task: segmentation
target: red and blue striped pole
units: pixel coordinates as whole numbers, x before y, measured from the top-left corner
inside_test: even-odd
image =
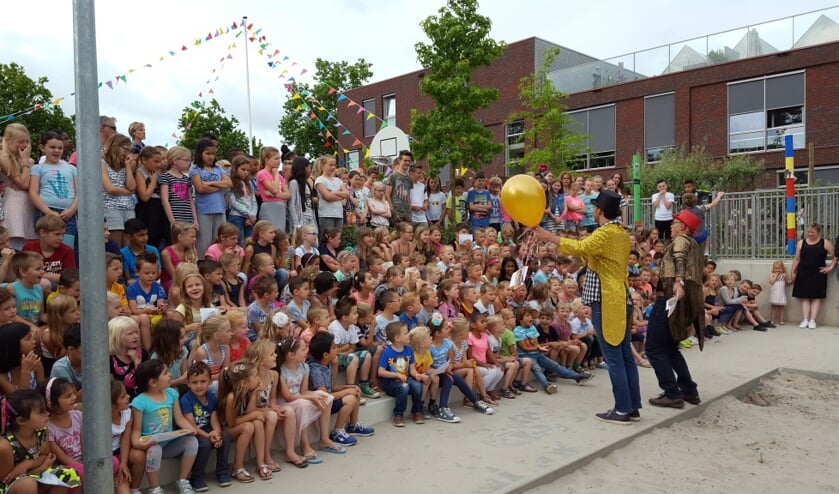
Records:
[[[788,255],[795,255],[796,245],[796,217],[795,194],[795,185],[793,143],[793,135],[785,135],[785,187],[786,209],[786,229],[787,251]]]

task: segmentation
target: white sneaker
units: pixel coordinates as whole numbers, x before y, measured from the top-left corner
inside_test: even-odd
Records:
[[[699,340],[694,336],[692,336],[688,338],[692,344],[697,345],[699,344]]]
[[[176,482],[176,486],[179,494],[194,494],[194,491],[189,481],[185,479],[181,479]]]
[[[810,329],[816,329],[817,327],[815,320],[810,320],[807,327]]]
[[[809,321],[805,319],[799,324],[800,329],[801,328],[807,328],[809,323]]]

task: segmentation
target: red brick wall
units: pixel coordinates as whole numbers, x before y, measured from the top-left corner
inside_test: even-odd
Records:
[[[676,144],[688,147],[702,145],[715,157],[727,156],[727,82],[804,69],[806,71],[806,139],[815,145],[815,166],[839,164],[839,42],[733,62],[636,81],[571,95],[567,101],[569,109],[579,109],[613,103],[616,107],[616,167],[622,169],[631,163],[632,154],[644,152],[644,96],[675,91]],[[490,67],[477,70],[473,81],[482,86],[496,87],[499,91],[499,100],[490,108],[477,112],[476,117],[492,130],[498,143],[504,141],[504,122],[512,112],[519,110],[518,87],[520,78],[534,71],[535,37],[509,44],[503,56]],[[396,94],[398,126],[410,134],[410,108],[426,111],[431,108],[432,100],[419,94],[421,70],[347,91],[347,96],[360,104],[364,99],[377,98],[376,112],[381,117],[383,95]],[[347,108],[339,102],[338,120],[367,146],[372,137],[363,138],[363,116],[356,113],[357,107]],[[775,185],[774,170],[784,166],[783,150],[752,154],[766,161],[767,175],[760,180],[763,185]],[[489,175],[503,173],[504,157],[502,152],[485,169]],[[807,166],[808,153],[806,149],[795,152],[795,160],[798,167]],[[342,144],[348,149],[354,140],[351,136],[342,136]]]

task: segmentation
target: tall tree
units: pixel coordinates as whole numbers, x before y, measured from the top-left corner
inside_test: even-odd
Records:
[[[567,107],[564,102],[568,95],[555,88],[552,82],[547,76],[553,62],[559,54],[559,48],[549,48],[545,51],[543,64],[535,73],[522,78],[519,87],[519,94],[524,110],[510,115],[508,123],[523,121],[525,125],[525,130],[522,136],[526,146],[526,154],[513,165],[533,170],[544,163],[555,173],[569,169],[571,164],[587,151],[585,136],[575,130],[575,121],[566,111]]]
[[[215,99],[211,99],[208,106],[205,102],[194,101],[188,107],[184,108],[178,123],[182,136],[178,144],[193,150],[201,135],[207,131],[219,139],[219,146],[217,152],[219,158],[224,157],[227,151],[232,148],[237,148],[248,151],[248,137],[238,126],[240,121],[234,116],[227,116],[226,112]]]
[[[446,6],[438,10],[438,15],[426,18],[420,25],[430,40],[430,44],[420,42],[415,45],[418,60],[428,71],[421,83],[421,92],[435,101],[433,108],[424,114],[412,109],[411,131],[415,140],[412,144],[412,150],[419,159],[428,158],[431,175],[435,175],[447,164],[452,164],[452,178],[456,168],[476,169],[490,162],[492,155],[503,151],[503,144],[492,142],[492,132],[474,118],[474,111],[490,106],[499,96],[495,88],[482,88],[470,81],[475,68],[489,65],[504,52],[505,44],[489,37],[491,25],[490,18],[477,14],[478,0],[448,0]]]
[[[361,58],[352,64],[345,61],[332,62],[318,58],[315,63],[315,72],[314,77],[317,83],[313,85],[294,82],[291,87],[292,97],[288,99],[284,105],[284,113],[278,124],[279,132],[289,145],[298,155],[314,157],[327,153],[341,152],[335,144],[342,129],[337,126],[337,100],[340,92],[365,84],[372,77],[371,64]]]
[[[34,159],[39,154],[38,145],[41,133],[50,130],[58,130],[66,132],[75,139],[75,128],[73,120],[65,115],[61,107],[54,104],[54,97],[45,85],[48,81],[48,77],[40,77],[36,80],[31,79],[25,72],[23,67],[15,63],[9,64],[0,64],[0,116],[6,116],[0,123],[1,128],[5,123],[14,122],[20,123],[27,127],[31,135]],[[38,104],[43,105],[35,110],[34,106]],[[16,113],[26,110],[21,114]]]

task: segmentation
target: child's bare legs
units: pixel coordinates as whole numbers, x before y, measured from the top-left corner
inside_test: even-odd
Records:
[[[318,419],[319,430],[320,434],[320,442],[319,444],[322,449],[323,447],[339,449],[343,446],[340,446],[334,442],[329,438],[330,424],[331,415],[330,412],[330,407],[325,410],[323,410]],[[308,431],[306,430],[301,432],[301,448],[303,442],[302,437],[306,436]]]
[[[519,365],[517,361],[512,361],[504,364],[504,377],[502,385],[504,390],[510,390],[510,389],[519,369]]]
[[[131,448],[128,461],[129,468],[131,475],[130,489],[135,490],[139,489],[145,473],[146,458],[145,451],[139,449]]]
[[[345,372],[346,380],[346,384],[351,385],[357,384],[357,375],[359,368],[359,361],[357,356],[351,353],[348,357],[348,362],[346,366]],[[337,369],[337,365],[332,367]]]
[[[522,362],[518,373],[517,380],[522,386],[526,385],[530,375],[532,364],[532,360],[526,357],[521,359]]]
[[[376,346],[372,361],[378,363],[381,355],[383,351],[383,346]],[[371,387],[375,387],[378,381],[377,372],[373,371],[375,372],[370,372],[369,377],[369,383]]]
[[[478,396],[486,402],[488,397],[485,384],[481,373],[473,369],[474,382],[477,387],[479,392]],[[468,384],[471,381],[467,381]]]
[[[372,374],[371,370],[373,361],[372,356],[368,353],[366,353],[367,358],[364,358],[361,364],[360,369],[359,379],[362,381],[368,381]]]
[[[565,348],[561,350],[560,357],[560,364],[564,367],[569,368],[573,367],[579,355],[580,351],[579,347],[572,345],[570,345]]]
[[[278,412],[273,409],[265,409],[264,415],[265,415],[264,431],[265,435],[265,443],[263,447],[264,455],[264,461],[259,465],[266,464],[273,468],[276,464],[271,455],[271,447],[272,441],[277,425],[279,418]]]
[[[248,447],[253,440],[257,452],[262,452],[264,449],[264,430],[260,421],[252,421],[240,424],[227,430],[231,440],[235,441],[234,457],[233,462],[233,475],[237,476],[237,472],[244,467],[244,460]],[[260,426],[256,426],[257,422]]]
[[[433,375],[432,378],[429,393],[430,400],[436,402],[439,391],[439,375]]]
[[[283,423],[283,437],[285,445],[287,459],[293,463],[298,463],[302,460],[301,456],[296,453],[295,449],[297,430],[297,421],[295,412],[293,408],[289,406],[280,406],[276,408],[279,417]],[[301,445],[302,448],[302,440]]]

